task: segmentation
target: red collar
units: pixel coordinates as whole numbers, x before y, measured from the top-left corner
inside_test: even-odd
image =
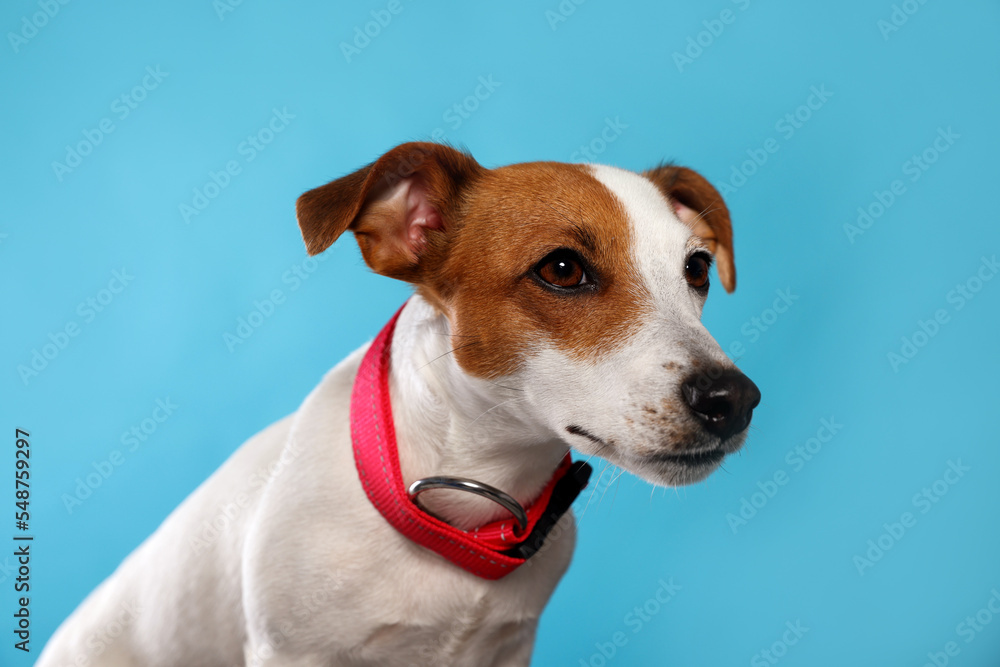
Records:
[[[407,538],[437,553],[461,568],[484,579],[500,579],[516,569],[541,548],[547,534],[566,511],[587,483],[591,470],[588,464],[580,462],[573,463],[568,453],[536,501],[527,509],[528,524],[521,537],[514,537],[512,518],[489,523],[471,532],[462,531],[427,513],[409,498],[402,479],[389,394],[390,341],[402,307],[380,332],[365,355],[354,382],[351,404],[351,425],[354,456],[360,479],[369,499],[387,521]]]

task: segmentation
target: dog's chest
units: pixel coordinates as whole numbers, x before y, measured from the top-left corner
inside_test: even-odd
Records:
[[[270,635],[294,633],[294,642],[302,651],[336,657],[342,665],[445,665],[482,667],[495,664],[527,664],[538,618],[569,561],[574,542],[573,527],[566,527],[545,549],[512,574],[498,581],[487,581],[472,576],[430,552],[376,526],[369,527],[371,542],[347,544],[327,551],[326,558],[308,558],[298,563],[296,575],[278,583],[272,578],[264,590]],[[299,553],[312,552],[317,545],[298,542]]]
[[[575,529],[568,520],[543,550],[512,574],[497,581],[487,581],[468,574],[434,554],[408,541],[384,534],[380,557],[371,557],[355,572],[342,571],[338,601],[332,601],[331,614],[341,624],[347,615],[358,621],[356,630],[343,633],[341,640],[363,655],[371,655],[374,664],[389,665],[400,655],[415,654],[418,659],[400,663],[407,665],[473,665],[508,664],[503,656],[530,648],[538,620],[556,585],[569,564],[575,540]]]
[[[328,377],[301,409],[287,442],[302,453],[271,479],[246,544],[244,589],[251,644],[266,652],[273,636],[296,653],[331,657],[337,665],[527,665],[538,618],[570,561],[575,542],[575,527],[570,513],[554,527],[542,549],[514,572],[495,582],[479,579],[398,533],[368,500],[358,478],[352,452],[347,399],[355,356]]]
[[[515,602],[499,595],[463,603],[454,600],[431,602],[408,618],[371,619],[370,631],[347,645],[352,647],[347,652],[364,659],[358,664],[387,665],[447,665],[477,667],[495,664],[507,664],[512,656],[531,646],[540,610],[519,608]]]

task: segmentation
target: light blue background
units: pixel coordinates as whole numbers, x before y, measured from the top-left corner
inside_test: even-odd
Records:
[[[4,98],[0,261],[3,461],[0,465],[0,544],[12,535],[14,427],[32,434],[32,650],[38,652],[59,621],[247,437],[295,408],[328,368],[375,332],[407,295],[407,287],[369,273],[346,238],[295,291],[282,276],[306,257],[293,214],[298,194],[367,163],[398,142],[441,134],[488,166],[539,159],[570,161],[615,118],[627,126],[597,160],[637,170],[674,158],[720,184],[771,136],[780,148],[731,196],[740,287],[731,297],[715,286],[703,319],[722,345],[745,344],[739,363],[764,392],[747,448],[707,482],[678,490],[656,490],[628,475],[600,487],[582,517],[578,554],[541,621],[534,665],[603,665],[598,646],[623,631],[627,640],[608,665],[752,665],[797,620],[809,630],[780,660],[781,665],[920,665],[952,640],[961,650],[948,664],[985,667],[1000,662],[1000,615],[967,642],[956,626],[985,607],[1000,580],[997,334],[1000,279],[989,282],[959,311],[947,295],[1000,250],[996,208],[1000,63],[1000,9],[995,2],[927,2],[885,39],[878,25],[893,14],[893,2],[586,2],[552,28],[559,3],[401,3],[403,10],[349,63],[339,47],[387,3],[245,2],[219,17],[210,0],[163,3],[69,3],[16,52],[6,36],[0,50]],[[180,407],[70,514],[62,501],[166,397]],[[29,665],[34,658],[12,649],[13,560],[0,558],[0,665]],[[287,299],[249,339],[230,353],[222,336],[275,288]],[[232,159],[243,171],[188,225],[177,209]],[[39,375],[24,383],[16,370],[71,320],[82,329]],[[894,371],[886,357],[941,308],[950,318],[910,362]],[[907,189],[853,244],[843,228],[897,178]],[[114,129],[61,183],[51,166],[106,117]],[[854,560],[907,510],[917,520],[880,560],[860,574]],[[727,518],[780,470],[788,475],[786,484],[735,534]],[[112,101],[141,82],[147,65],[169,74],[125,120],[111,110]],[[135,279],[90,323],[76,309],[124,267]],[[960,136],[915,183],[903,172],[906,160],[932,146],[940,127]],[[238,145],[267,124],[275,107],[295,117],[251,163]],[[959,459],[970,470],[925,514],[912,501]],[[785,455],[815,435],[825,417],[844,427],[798,471]],[[790,138],[775,125],[806,102],[814,85],[833,93]],[[499,85],[459,127],[444,115],[490,75]],[[673,59],[727,8],[733,20],[681,69]],[[682,589],[636,630],[633,613],[671,579]],[[2,32],[18,32],[39,5],[17,0],[0,9]],[[780,288],[799,298],[761,334],[751,318],[766,316]]]

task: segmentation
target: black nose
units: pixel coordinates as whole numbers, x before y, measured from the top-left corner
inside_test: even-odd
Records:
[[[759,404],[761,396],[758,388],[751,380],[736,369],[724,369],[716,367],[688,378],[682,385],[682,394],[693,413],[702,423],[706,430],[724,440],[746,429],[750,422],[753,409]]]

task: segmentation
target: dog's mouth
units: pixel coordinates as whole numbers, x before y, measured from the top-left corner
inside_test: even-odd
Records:
[[[689,484],[703,480],[719,467],[726,455],[732,453],[740,448],[744,437],[740,436],[697,451],[689,452],[674,452],[658,451],[641,453],[620,449],[614,441],[607,441],[576,425],[571,425],[565,428],[568,433],[587,439],[598,446],[593,453],[656,484],[675,486]]]
[[[691,453],[661,453],[655,454],[649,457],[652,461],[678,464],[694,467],[714,466],[720,463],[726,455],[726,452],[719,448],[706,451]]]
[[[724,448],[718,447],[707,450],[689,453],[657,453],[643,457],[639,465],[639,474],[649,480],[659,484],[671,486],[679,486],[695,483],[703,480],[715,471],[721,464],[728,452]]]

